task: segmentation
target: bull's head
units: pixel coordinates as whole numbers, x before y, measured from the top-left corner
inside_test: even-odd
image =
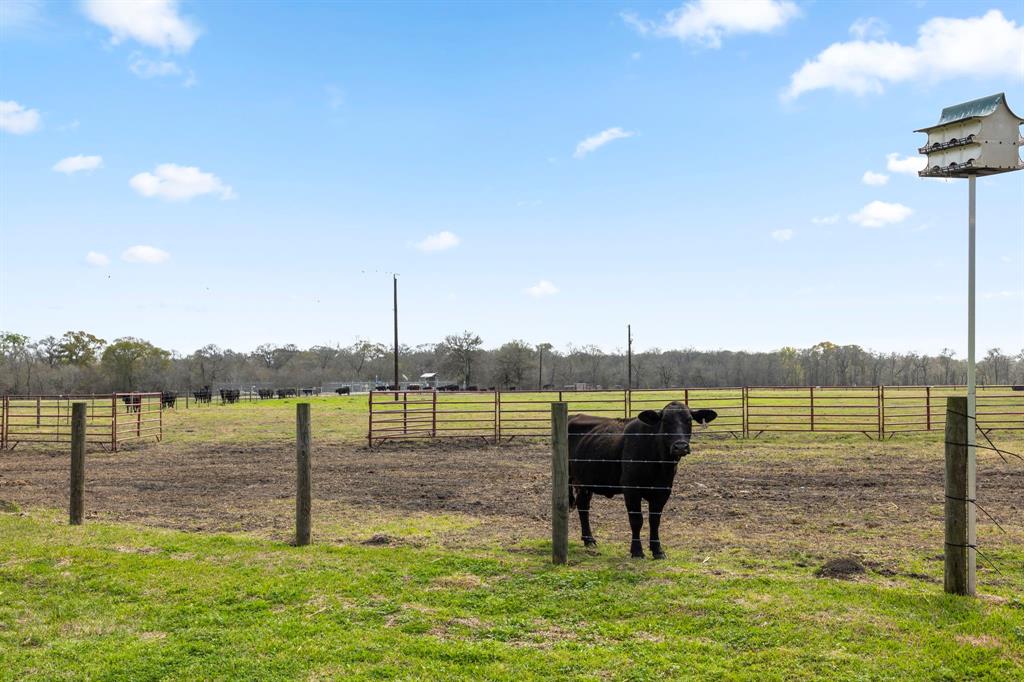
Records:
[[[673,401],[661,410],[644,410],[636,416],[641,422],[656,429],[656,433],[664,437],[656,439],[659,451],[676,461],[691,453],[690,442],[694,423],[706,424],[712,421],[719,415],[711,409],[690,410],[687,405]]]

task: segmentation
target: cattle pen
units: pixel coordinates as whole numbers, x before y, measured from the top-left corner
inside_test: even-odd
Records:
[[[4,395],[0,401],[0,450],[13,449],[20,444],[70,444],[72,434],[72,403],[79,401],[86,403],[86,442],[114,452],[124,443],[152,439],[159,442],[163,435],[163,407],[160,393],[144,392],[117,392],[108,394],[66,395]]]
[[[659,409],[671,401],[717,410],[719,417],[706,430],[738,438],[756,438],[769,433],[816,434],[859,434],[879,440],[910,433],[941,431],[945,425],[945,398],[965,394],[964,386],[875,386],[865,387],[819,386],[640,389],[439,392],[433,391],[371,391],[368,395],[367,444],[372,447],[386,441],[447,438],[476,438],[497,444],[519,438],[542,438],[550,435],[550,403],[566,402],[570,412],[628,419],[647,409]],[[980,386],[978,390],[978,424],[984,430],[1024,430],[1024,386]]]

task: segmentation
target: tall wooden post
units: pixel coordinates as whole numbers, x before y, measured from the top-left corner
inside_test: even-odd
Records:
[[[568,559],[569,480],[568,463],[568,417],[567,402],[553,402],[551,406],[552,452],[552,562],[556,564],[566,564]]]
[[[84,505],[85,448],[86,432],[86,402],[74,402],[72,406],[70,483],[69,521],[71,525],[78,525],[82,524]]]
[[[964,397],[948,397],[945,431],[945,558],[944,584],[945,591],[953,594],[974,596],[976,592],[976,543],[970,518],[975,512],[968,476],[970,453],[968,434],[975,427],[968,418],[968,400]]]
[[[311,538],[311,464],[310,403],[297,403],[296,422],[296,463],[297,467],[296,484],[296,546],[309,545]]]

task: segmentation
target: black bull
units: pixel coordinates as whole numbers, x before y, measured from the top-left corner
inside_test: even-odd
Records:
[[[632,557],[643,558],[644,554],[640,535],[643,525],[642,500],[647,500],[650,531],[650,548],[654,558],[665,558],[659,535],[661,514],[669,498],[680,459],[690,453],[690,441],[694,422],[705,424],[715,419],[718,413],[708,409],[690,411],[687,405],[673,401],[660,411],[646,410],[631,420],[575,415],[569,419],[569,461],[570,503],[578,509],[583,540],[586,546],[597,545],[588,518],[593,494],[611,497],[623,494],[632,533],[630,552]]]

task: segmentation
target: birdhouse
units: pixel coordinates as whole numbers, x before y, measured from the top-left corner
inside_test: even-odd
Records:
[[[1006,104],[1004,92],[944,108],[938,124],[915,131],[928,134],[927,142],[918,152],[927,155],[927,166],[918,173],[922,177],[962,177],[990,175],[1023,169],[1018,150],[1021,145],[1020,126],[1024,120],[1015,114]]]

